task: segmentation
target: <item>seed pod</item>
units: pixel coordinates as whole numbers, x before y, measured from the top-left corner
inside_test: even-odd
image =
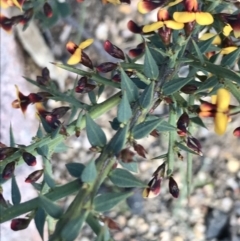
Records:
[[[180,89],[183,93],[188,94],[192,94],[198,89],[197,86],[189,84],[186,85]]]
[[[107,53],[113,57],[120,59],[125,60],[125,57],[123,51],[121,49],[114,45],[108,40],[106,40],[104,44],[104,48]]]
[[[106,73],[112,71],[117,68],[117,64],[110,62],[105,62],[101,64],[96,67],[97,71],[102,73]]]
[[[23,152],[22,157],[24,161],[25,161],[27,165],[31,166],[35,166],[37,162],[36,159],[36,157],[30,153],[26,152]]]
[[[176,182],[173,178],[174,177],[169,177],[169,191],[171,195],[175,198],[178,198],[179,194],[179,190],[178,186]]]
[[[44,170],[42,169],[40,170],[35,171],[28,176],[25,180],[26,183],[32,183],[37,181],[42,175]]]
[[[15,231],[17,231],[22,230],[27,228],[31,220],[30,219],[18,218],[17,219],[13,219],[11,222],[11,229]]]
[[[7,164],[3,170],[2,174],[2,178],[6,180],[10,178],[13,174],[15,169],[15,162],[11,162]]]

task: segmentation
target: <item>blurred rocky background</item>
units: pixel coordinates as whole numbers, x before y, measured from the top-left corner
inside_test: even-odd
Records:
[[[240,241],[240,140],[233,136],[232,132],[240,123],[240,117],[233,119],[228,128],[228,132],[220,137],[214,133],[211,120],[205,122],[210,129],[197,128],[193,134],[201,141],[203,157],[194,156],[192,191],[191,195],[188,199],[186,192],[186,155],[182,161],[176,159],[176,172],[174,176],[180,187],[180,195],[179,199],[173,199],[169,193],[167,179],[163,182],[160,196],[153,199],[143,199],[141,194],[142,190],[134,189],[135,195],[107,214],[119,224],[121,231],[113,231],[112,235],[116,241],[203,241],[207,240],[216,241]],[[25,94],[38,90],[21,77],[26,76],[34,80],[40,74],[43,67],[49,67],[51,78],[55,80],[61,90],[72,89],[76,75],[57,68],[49,62],[57,61],[65,63],[69,56],[65,47],[66,43],[71,40],[77,44],[87,38],[95,38],[94,44],[86,50],[95,65],[107,61],[114,60],[103,50],[103,41],[108,40],[127,51],[141,42],[140,36],[134,35],[127,29],[127,21],[132,20],[142,24],[156,19],[156,10],[145,17],[137,12],[137,0],[133,0],[131,5],[124,4],[116,6],[110,4],[104,5],[98,0],[86,0],[82,4],[72,0],[68,1],[73,12],[68,16],[60,19],[53,25],[44,26],[37,21],[32,21],[28,28],[23,32],[21,26],[17,26],[11,35],[1,30],[1,134],[0,141],[9,144],[9,127],[11,122],[17,144],[29,145],[38,127],[34,106],[29,107],[25,117],[17,110],[11,108],[11,102],[16,98],[14,85],[18,85],[19,89]],[[65,169],[65,164],[75,161],[85,163],[93,156],[89,151],[90,145],[83,131],[80,138],[72,137],[67,140],[69,151],[53,156],[52,160],[56,183],[63,184],[72,179]],[[167,145],[167,134],[161,134],[160,138],[149,137],[139,142],[148,152],[147,159],[138,158],[139,168],[139,177],[144,181],[148,182],[156,168],[161,164],[162,160],[150,160],[154,157],[165,153]],[[10,230],[10,221],[1,225],[1,241],[16,241],[20,239],[26,241],[41,241],[33,221],[28,229],[16,232]],[[30,168],[24,165],[17,167],[16,176],[22,195],[22,201],[27,201],[38,194],[24,182],[29,173],[43,166],[39,158],[38,165]],[[108,138],[111,138],[111,129],[108,120],[114,116],[110,113],[99,118],[98,122],[103,128]],[[78,241],[89,241],[94,240],[94,235],[89,227],[85,225]],[[11,200],[11,185],[9,181],[3,185],[3,193],[7,200]],[[73,197],[69,197],[60,202],[65,208],[70,203]],[[6,11],[1,13],[12,17],[19,10],[14,10],[14,12]],[[49,102],[49,108],[61,106],[62,103]],[[105,98],[112,94],[112,89],[106,89]],[[164,107],[160,106],[158,110],[160,114],[164,112]],[[87,97],[79,95],[79,99],[87,100]],[[107,184],[105,188],[109,188]]]

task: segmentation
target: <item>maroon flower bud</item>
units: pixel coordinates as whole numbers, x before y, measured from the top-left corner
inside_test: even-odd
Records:
[[[47,2],[45,2],[43,6],[43,11],[44,13],[47,18],[51,18],[53,14],[53,11],[51,5]]]
[[[165,0],[163,1],[155,1],[157,2],[149,0],[145,0],[140,2],[141,6],[138,7],[141,7],[142,11],[144,11],[144,13],[147,13],[155,9],[164,5],[166,1]]]
[[[156,176],[154,176],[150,181],[148,184],[148,187],[144,189],[143,193],[142,194],[143,198],[153,198],[159,195],[160,193],[161,188],[161,184],[162,178],[160,178]]]
[[[169,177],[169,191],[171,195],[175,198],[178,198],[179,194],[179,190],[178,186],[176,182],[173,178],[174,177]]]
[[[42,69],[42,77],[48,80],[50,79],[50,73],[48,68],[46,67]]]
[[[186,136],[187,132],[187,128],[189,124],[189,118],[188,114],[184,112],[179,118],[177,122],[177,126],[178,130],[177,132],[179,136]]]
[[[187,146],[196,153],[201,156],[202,156],[201,148],[201,144],[200,143],[196,138],[190,136],[188,137],[187,138]]]
[[[195,23],[197,22],[193,21],[191,22],[185,23],[184,26],[184,30],[187,37],[191,34],[195,26]]]
[[[180,89],[183,93],[188,94],[192,94],[198,89],[197,86],[189,84],[186,85]]]
[[[43,77],[41,76],[37,76],[36,78],[36,82],[40,85],[47,85],[48,81]]]
[[[87,67],[91,69],[93,69],[93,65],[91,60],[87,54],[82,50],[81,63],[82,64]]]
[[[10,178],[13,174],[15,169],[15,162],[11,162],[7,164],[3,170],[2,174],[2,178],[6,180]]]
[[[112,77],[112,81],[118,83],[122,82],[121,81],[121,75],[120,74],[116,74]]]
[[[12,19],[10,19],[2,15],[0,17],[0,27],[2,27],[5,31],[10,32],[14,23],[13,23]]]
[[[154,130],[149,134],[152,135],[153,137],[157,137],[155,138],[159,137],[159,134],[157,130],[156,129]]]
[[[161,38],[163,43],[167,46],[170,44],[172,30],[170,28],[164,27],[166,28],[160,28],[158,31],[158,33],[160,37]]]
[[[121,3],[125,3],[130,4],[131,2],[131,0],[120,0]]]
[[[117,157],[118,160],[120,160],[125,163],[130,163],[134,161],[133,158],[135,154],[130,150],[128,149],[130,148],[126,148],[122,150],[121,151]]]
[[[104,44],[104,47],[105,51],[113,57],[120,59],[125,60],[125,57],[123,51],[121,49],[114,45],[108,40],[106,40]]]
[[[134,21],[130,20],[127,25],[128,29],[132,32],[136,34],[142,34],[142,26],[138,26]]]
[[[36,159],[36,157],[30,153],[26,152],[23,152],[22,157],[24,161],[25,161],[27,165],[31,166],[35,166],[37,162]]]
[[[110,62],[105,62],[101,64],[96,67],[96,68],[98,72],[106,73],[112,71],[117,68],[117,64]]]
[[[0,146],[0,160],[2,160],[8,156],[12,154],[18,150],[18,148],[10,147],[3,147],[1,148]]]
[[[33,183],[37,181],[42,175],[44,170],[42,169],[40,170],[35,171],[28,176],[25,180],[26,183]]]
[[[97,85],[88,84],[87,81],[88,81],[87,77],[81,77],[79,80],[77,85],[75,89],[75,92],[80,93],[87,93],[93,90],[96,86]]]
[[[147,152],[142,145],[134,143],[134,147],[133,145],[135,151],[139,154],[137,155],[143,156],[141,157],[146,158],[145,154],[147,154]]]
[[[137,57],[144,53],[145,48],[145,44],[144,42],[139,44],[138,44],[136,48],[134,49],[129,50],[129,56],[133,58]]]
[[[33,104],[38,102],[42,102],[43,100],[43,98],[39,95],[35,93],[30,93],[28,96],[29,99],[32,104],[33,102]]]
[[[237,137],[240,137],[240,127],[236,128],[233,132],[233,135]]]
[[[121,230],[118,224],[112,219],[108,217],[100,217],[100,221],[104,222],[108,227],[109,229],[121,231]]]
[[[11,19],[12,23],[15,24],[21,23],[23,19],[23,15],[16,15],[18,16],[13,16]]]
[[[15,231],[22,230],[27,228],[31,220],[30,219],[18,218],[17,219],[13,219],[11,222],[11,229]]]

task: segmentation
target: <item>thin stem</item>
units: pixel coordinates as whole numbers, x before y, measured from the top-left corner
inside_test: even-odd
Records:
[[[170,132],[169,133],[169,142],[167,158],[167,167],[168,165],[167,175],[170,176],[172,174],[174,166],[174,151],[176,136],[176,132],[174,131]],[[176,122],[176,113],[174,109],[170,105],[169,120],[169,124],[175,126]]]

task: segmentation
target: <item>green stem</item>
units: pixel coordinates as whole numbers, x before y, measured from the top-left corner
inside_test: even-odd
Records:
[[[1,212],[0,221],[0,223],[2,223],[29,212],[35,209],[39,206],[38,201],[38,197],[37,197],[33,199],[25,202],[18,205],[14,205],[14,206],[8,208]],[[56,201],[67,196],[72,194],[77,191],[81,187],[80,180],[79,181],[78,179],[71,182],[61,186],[56,187],[46,194],[44,196],[53,201]]]
[[[169,133],[169,142],[167,158],[167,164],[168,168],[167,172],[167,176],[170,176],[172,174],[174,166],[174,151],[176,136],[176,132],[174,131],[170,132]],[[171,108],[170,106],[169,119],[169,124],[175,126],[176,124],[176,113],[172,106]]]
[[[187,154],[187,196],[190,197],[191,190],[192,176],[192,164],[193,154],[189,152]],[[189,95],[188,105],[191,106],[194,104],[195,96],[193,95]],[[193,126],[191,120],[188,127],[188,132],[191,133],[193,129]]]

